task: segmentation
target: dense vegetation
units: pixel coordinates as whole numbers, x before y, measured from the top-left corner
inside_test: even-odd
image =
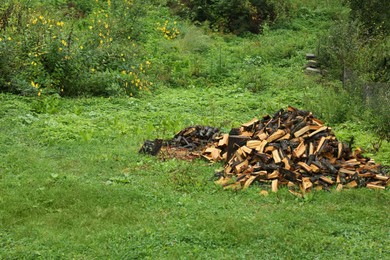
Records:
[[[251,119],[292,105],[313,112],[331,126],[338,138],[363,148],[366,155],[385,165],[390,165],[389,71],[390,49],[387,1],[331,0],[325,1],[303,0],[277,1],[182,0],[178,1],[80,0],[0,0],[0,168],[0,258],[12,259],[29,258],[212,258],[386,258],[389,254],[389,190],[377,191],[364,189],[313,193],[302,199],[294,198],[285,190],[267,197],[259,196],[259,185],[242,192],[225,191],[213,184],[213,172],[222,165],[208,165],[200,160],[191,163],[174,160],[162,161],[136,153],[145,139],[168,138],[184,127],[195,124],[214,125],[225,131]],[[322,75],[304,74],[305,56],[309,51],[318,54]]]

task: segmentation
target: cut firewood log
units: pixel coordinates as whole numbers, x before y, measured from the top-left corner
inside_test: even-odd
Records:
[[[385,188],[384,186],[376,185],[378,184],[367,183],[366,187],[371,189],[375,189],[384,190]]]
[[[294,157],[299,158],[305,153],[306,149],[306,144],[305,146],[304,141],[302,141],[298,146],[295,150],[294,148],[293,155]]]
[[[277,191],[278,193],[278,179],[274,179],[276,180],[273,180],[271,186],[272,192],[276,193]]]
[[[282,159],[281,159],[278,149],[276,149],[272,151],[272,155],[275,162],[276,163],[280,163]]]
[[[298,137],[302,135],[310,130],[310,126],[306,126],[302,128],[296,132],[294,134],[295,137]]]
[[[270,136],[267,138],[267,142],[270,143],[274,141],[279,139],[285,135],[287,133],[284,130],[280,129],[279,129]]]

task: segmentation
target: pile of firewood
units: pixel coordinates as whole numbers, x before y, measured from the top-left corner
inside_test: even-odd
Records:
[[[197,125],[187,127],[176,134],[172,139],[168,140],[157,139],[153,140],[146,140],[141,148],[139,152],[142,153],[157,156],[163,160],[173,158],[181,159],[186,160],[192,160],[201,157],[203,149],[208,145],[213,143],[220,135],[219,129],[214,127],[208,126]]]
[[[230,133],[220,136],[218,140],[204,150],[203,156],[210,161],[224,160],[226,162],[223,175],[216,183],[228,188],[245,188],[254,183],[270,183],[272,191],[276,192],[280,186],[288,186],[291,193],[299,196],[313,189],[328,189],[332,186],[336,186],[339,191],[343,188],[361,187],[365,186],[374,189],[383,189],[390,184],[390,179],[384,172],[381,166],[370,159],[363,156],[360,149],[352,151],[349,145],[338,141],[330,127],[326,126],[310,112],[300,110],[288,106],[288,110],[279,110],[274,116],[265,116],[260,120],[254,119],[244,124],[238,129],[233,129]]]
[[[288,110],[281,110],[272,116],[266,115],[260,120],[255,118],[249,122],[242,124],[240,128],[232,129],[229,134],[221,134],[218,128],[207,126],[191,126],[184,129],[175,135],[173,139],[166,141],[159,139],[152,141],[146,141],[140,152],[156,155],[160,152],[160,158],[176,158],[192,160],[201,156],[212,162],[225,161],[225,166],[222,175],[216,183],[228,188],[238,189],[247,187],[254,183],[270,185],[273,192],[277,192],[278,188],[282,186],[288,186],[291,193],[297,196],[301,196],[313,189],[328,189],[335,185],[339,191],[344,188],[365,187],[376,189],[384,189],[390,185],[390,178],[385,172],[384,167],[375,163],[372,159],[364,157],[360,149],[352,150],[350,145],[338,141],[331,129],[318,119],[310,112],[288,107]]]

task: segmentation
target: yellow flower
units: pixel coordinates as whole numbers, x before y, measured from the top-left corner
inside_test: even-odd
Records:
[[[81,45],[79,48],[82,50],[84,47]]]
[[[35,88],[38,88],[39,84],[34,82],[35,81],[31,81],[31,85]]]
[[[42,89],[40,89],[37,95],[38,95],[39,98],[41,95]]]
[[[39,17],[40,20],[43,20],[44,18],[41,14]]]
[[[67,42],[65,40],[61,40],[61,43],[65,46],[67,46]]]
[[[91,30],[93,29],[93,26],[91,26],[87,27]]]
[[[59,50],[60,53],[63,49],[61,47],[60,46],[58,50]]]

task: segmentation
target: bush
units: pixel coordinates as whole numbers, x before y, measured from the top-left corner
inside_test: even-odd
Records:
[[[178,14],[190,19],[195,22],[208,22],[211,28],[225,32],[232,32],[236,34],[241,34],[245,32],[258,33],[261,31],[261,26],[267,22],[274,22],[279,18],[286,15],[289,8],[289,2],[285,0],[281,1],[265,0],[247,0],[243,1],[239,0],[212,0],[208,1],[200,0],[177,0],[175,1],[170,1],[171,8]]]
[[[349,96],[349,104],[347,112],[350,117],[354,117],[362,119],[370,123],[369,128],[384,138],[390,140],[390,129],[388,109],[390,105],[390,100],[389,96],[390,90],[389,84],[390,76],[390,36],[374,35],[366,29],[366,25],[356,21],[340,21],[330,30],[329,35],[324,36],[321,40],[319,48],[319,60],[329,77],[341,80],[343,89]],[[334,102],[336,109],[345,110],[345,103]]]
[[[139,35],[139,27],[136,22],[145,12],[146,8],[142,1],[98,1],[94,3],[82,0],[72,1],[24,1],[4,0],[5,4],[0,9],[0,51],[5,54],[0,57],[0,91],[7,91],[25,95],[34,94],[38,95],[56,93],[63,96],[86,95],[135,95],[138,91],[149,89],[151,85],[146,73],[150,66],[150,62],[144,56],[143,50],[138,45],[136,39]]]
[[[350,6],[351,10],[351,20],[359,20],[363,25],[367,31],[371,35],[384,33],[385,34],[390,34],[390,1],[386,0],[372,0],[368,1],[364,0],[347,0]]]

